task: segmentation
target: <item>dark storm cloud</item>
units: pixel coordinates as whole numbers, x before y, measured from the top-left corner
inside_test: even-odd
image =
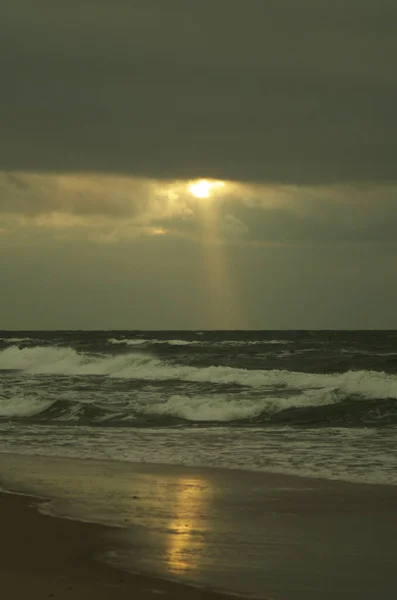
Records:
[[[280,186],[270,189],[263,186],[254,186],[247,190],[251,193],[245,199],[238,193],[225,208],[243,222],[250,231],[250,241],[274,242],[292,245],[297,243],[320,244],[347,242],[360,243],[382,243],[395,241],[397,228],[397,185],[372,186],[366,185],[350,186],[349,185],[328,187]]]
[[[396,180],[397,90],[397,3],[385,0],[335,0],[270,1],[260,0],[128,0],[98,1],[94,3],[15,0],[0,8],[1,127],[0,167],[4,169],[120,173],[160,178],[209,177],[238,180],[307,183],[331,183],[349,180]]]

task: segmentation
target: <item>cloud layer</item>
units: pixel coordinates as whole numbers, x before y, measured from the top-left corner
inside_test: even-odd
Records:
[[[391,0],[180,0],[97,0],[93,3],[15,0],[0,5],[2,32],[0,39],[1,98],[0,109],[0,328],[208,328],[231,327],[276,328],[396,327],[397,135],[397,3]],[[211,199],[194,198],[189,191],[189,179],[213,178],[226,181]]]
[[[351,181],[390,181],[396,179],[397,93],[397,38],[395,31],[397,4],[389,0],[336,0],[332,3],[315,0],[249,0],[203,0],[194,3],[183,0],[99,0],[93,5],[75,1],[33,4],[25,0],[16,0],[1,7],[2,37],[0,44],[0,64],[2,75],[0,165],[3,169],[66,172],[105,172],[153,178],[180,179],[205,176],[219,179],[313,185]]]

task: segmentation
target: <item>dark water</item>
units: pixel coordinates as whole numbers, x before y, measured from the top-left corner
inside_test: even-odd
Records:
[[[287,424],[292,425],[385,426],[397,424],[397,332],[387,332],[76,332],[0,332],[0,416],[39,421],[70,420],[77,423],[128,426],[188,424],[229,422],[235,425],[264,425]],[[20,397],[13,415],[12,404],[14,387],[23,389],[24,407]]]
[[[282,331],[262,332],[152,332],[115,331],[23,332],[0,332],[0,424],[4,451],[95,456],[136,461],[184,463],[292,472],[375,482],[394,482],[397,415],[397,332]]]

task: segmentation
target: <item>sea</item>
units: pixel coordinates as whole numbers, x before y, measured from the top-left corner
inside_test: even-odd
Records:
[[[16,454],[190,466],[269,472],[361,483],[397,485],[397,331],[11,331],[1,331],[0,336],[0,452]]]

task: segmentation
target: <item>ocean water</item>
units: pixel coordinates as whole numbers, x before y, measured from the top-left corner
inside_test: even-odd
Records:
[[[122,331],[4,332],[0,333],[0,452],[49,456],[89,458],[164,464],[176,464],[292,474],[375,484],[397,484],[397,332],[297,332],[163,332]]]

